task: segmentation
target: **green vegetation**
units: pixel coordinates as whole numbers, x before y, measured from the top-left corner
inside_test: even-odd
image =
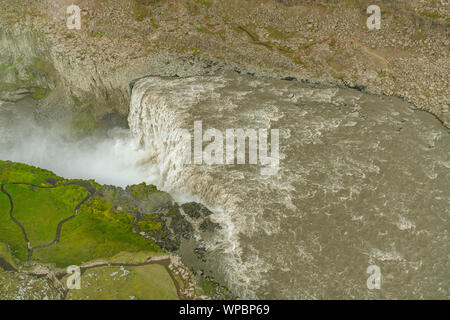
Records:
[[[332,75],[333,78],[340,80],[344,79],[345,75],[344,77],[344,74],[337,72],[333,72]]]
[[[12,254],[11,251],[5,243],[0,242],[0,259],[4,259],[4,260],[15,268],[17,268],[16,259]],[[1,269],[1,265],[0,267]]]
[[[79,208],[79,215],[63,224],[59,242],[48,247],[34,249],[34,257],[46,263],[54,263],[61,267],[95,259],[111,257],[122,251],[136,252],[144,250],[157,252],[161,252],[160,248],[153,242],[142,237],[133,232],[135,225],[135,217],[129,213],[114,210],[112,204],[99,195],[95,195]],[[87,195],[87,190],[79,185],[60,185],[69,182],[77,182],[77,180],[66,180],[48,171],[23,164],[6,161],[0,161],[0,182],[11,196],[14,202],[13,216],[22,224],[33,247],[51,242],[55,238],[57,225],[62,220],[75,214],[75,208]],[[11,220],[9,214],[10,209],[9,198],[1,192],[0,197],[0,241],[10,246],[11,254],[25,262],[27,256],[27,247],[22,233],[18,225]],[[151,193],[166,195],[152,186],[141,185],[135,189],[137,196],[149,198]],[[157,222],[149,220],[141,223],[140,227],[146,230],[154,230],[162,227]],[[12,182],[21,183],[28,183],[36,185],[49,187],[54,185],[58,187],[44,189],[22,184],[13,185]],[[94,187],[99,188],[98,184],[90,182]]]
[[[126,209],[120,208],[112,203],[103,193],[106,189],[92,181],[74,180],[67,180],[57,176],[49,171],[18,163],[7,161],[0,161],[0,182],[6,193],[0,193],[0,258],[18,269],[27,268],[36,263],[41,263],[61,271],[69,265],[83,266],[94,261],[108,261],[120,266],[96,267],[88,270],[83,276],[82,289],[69,291],[68,299],[178,299],[177,286],[184,288],[183,280],[164,267],[169,262],[157,262],[140,266],[125,266],[129,264],[144,264],[151,257],[165,254],[155,242],[138,235],[140,231],[160,231],[164,227],[151,213],[139,220]],[[0,289],[0,298],[21,296],[21,288],[35,282],[37,284],[28,298],[41,298],[57,293],[47,280],[36,282],[32,275],[21,277],[21,272],[8,275],[0,270],[0,283],[8,285],[10,289],[6,290]],[[158,190],[155,186],[143,184],[129,187],[128,191],[139,201],[143,201],[151,207],[161,205],[165,208],[172,204],[172,198],[167,194]],[[13,221],[10,216],[11,205],[7,194],[11,196],[13,203],[12,215],[18,222]],[[29,252],[21,226],[24,230],[32,248]]]
[[[163,266],[157,265],[146,265],[135,267],[105,267],[90,269],[84,275],[85,281],[82,281],[80,290],[71,290],[68,296],[69,299],[95,299],[102,300],[106,299],[123,300],[125,299],[148,300],[160,299],[171,300],[177,299],[177,292],[172,280]]]
[[[27,68],[27,72],[28,71],[35,76],[45,77],[49,77],[55,75],[56,71],[53,65],[49,62],[44,60],[37,57],[33,57],[32,62]]]
[[[27,259],[27,247],[23,236],[21,230],[11,219],[9,214],[10,210],[10,204],[8,199],[6,195],[0,192],[0,240],[2,243],[2,257],[6,254],[7,250],[5,246],[8,245],[10,254],[15,257],[23,261]]]
[[[231,300],[236,299],[236,297],[232,295],[228,288],[224,287],[210,279],[209,277],[205,276],[199,278],[198,283],[204,295],[206,295],[214,299]]]
[[[160,26],[157,24],[156,23],[153,17],[152,19],[151,17],[150,22],[153,28],[154,27],[156,29]]]
[[[54,182],[63,183],[68,181],[57,176],[53,173],[47,170],[38,168],[31,166],[19,163],[8,161],[4,161],[0,160],[0,183],[14,183],[18,182],[23,183],[28,183],[40,186],[49,186],[53,185],[49,182]]]
[[[378,76],[378,77],[382,78],[386,77],[387,74],[386,71],[382,70],[377,72]]]
[[[290,34],[279,31],[279,30],[272,26],[269,25],[264,27],[268,33],[271,38],[278,40],[285,40],[290,38],[291,36]]]
[[[23,226],[33,247],[39,245],[50,243],[55,238],[57,226],[60,221],[74,215],[75,206],[87,196],[87,192],[81,187],[74,185],[62,186],[50,189],[41,189],[26,185],[5,185],[5,188],[12,197],[14,201],[14,208],[13,215]]]
[[[46,98],[48,96],[51,91],[49,88],[39,87],[41,88],[37,88],[35,92],[32,94],[32,98],[36,100],[42,100]]]
[[[162,229],[162,225],[161,222],[156,221],[150,217],[150,218],[147,217],[148,220],[140,221],[137,224],[137,226],[141,231],[148,232],[160,230]]]
[[[194,0],[196,3],[201,5],[207,8],[210,8],[212,4],[212,2],[211,1],[201,0]]]
[[[150,10],[146,7],[148,5],[147,1],[138,0],[134,0],[134,10],[137,22],[138,21],[142,21],[151,14]]]
[[[92,35],[90,36],[95,37],[103,37],[105,34],[98,32],[94,32],[90,34]]]
[[[10,63],[8,64],[0,64],[0,74],[4,74],[5,75],[11,72],[15,74],[16,75],[18,75],[18,69],[13,65],[15,64]]]
[[[64,224],[63,231],[59,242],[51,247],[45,248],[37,249],[34,256],[44,262],[53,262],[59,267],[65,267],[69,265],[96,259],[112,257],[122,251],[133,252],[138,252],[144,250],[160,251],[160,248],[152,241],[146,239],[132,232],[135,218],[132,214],[120,213],[112,209],[112,205],[96,195],[84,206],[80,210],[80,215]]]
[[[168,207],[172,205],[173,200],[170,195],[164,192],[160,191],[153,185],[147,185],[144,183],[143,183],[129,187],[129,189],[134,198],[138,200],[145,200],[145,206],[146,212],[153,212],[159,208],[164,208]]]
[[[142,183],[138,185],[133,185],[131,188],[132,195],[137,199],[145,199],[147,200],[151,194],[158,191],[155,185],[146,185],[146,183]]]
[[[434,19],[444,18],[446,17],[438,13],[434,12],[427,11],[423,11],[419,13],[421,14],[419,15],[425,16],[429,18]]]

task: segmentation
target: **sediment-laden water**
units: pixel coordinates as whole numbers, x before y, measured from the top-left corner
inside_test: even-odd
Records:
[[[203,239],[206,252],[206,264],[181,251],[186,263],[203,269],[225,284],[242,298],[299,299],[344,298],[450,298],[450,248],[448,239],[450,210],[450,133],[433,115],[416,110],[398,99],[374,96],[348,89],[306,87],[296,82],[257,79],[238,75],[212,77],[168,78],[151,77],[139,81],[134,85],[129,117],[130,131],[112,131],[108,137],[67,143],[60,139],[55,140],[48,128],[41,128],[38,135],[30,133],[27,124],[23,126],[25,134],[18,134],[11,115],[15,114],[9,105],[1,106],[3,137],[0,158],[26,162],[53,170],[60,175],[82,178],[96,178],[99,182],[120,185],[145,181],[173,194],[176,199],[201,201],[216,213],[212,217],[223,226],[213,238]],[[185,160],[193,151],[179,135],[181,129],[186,129],[194,136],[194,121],[202,121],[203,133],[212,127],[224,133],[229,129],[278,129],[280,155],[278,172],[270,175],[260,173],[263,166],[257,164],[223,165],[185,164]],[[366,269],[372,265],[379,266],[382,276],[381,289],[368,290]]]
[[[190,194],[215,210],[215,219],[224,226],[223,231],[207,243],[209,268],[241,297],[252,298],[413,298],[449,297],[449,244],[448,240],[450,205],[450,133],[430,114],[414,110],[407,104],[397,99],[372,96],[354,90],[306,88],[294,82],[257,80],[252,77],[226,76],[179,79],[150,78],[139,81],[134,87],[129,118],[130,130],[146,151],[150,176],[159,176],[162,188],[175,193]],[[280,129],[280,161],[278,173],[274,175],[262,175],[259,165],[184,165],[182,159],[189,150],[175,129],[184,128],[193,133],[194,121],[202,121],[203,131],[214,128],[225,132],[228,128]],[[380,266],[382,281],[381,290],[368,290],[366,269],[372,265]]]

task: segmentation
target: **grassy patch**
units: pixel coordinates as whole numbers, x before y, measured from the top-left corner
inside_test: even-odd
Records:
[[[5,185],[6,189],[13,199],[14,203],[14,207],[13,216],[22,224],[33,247],[39,245],[50,243],[55,238],[57,226],[60,221],[73,215],[76,205],[86,197],[87,193],[84,188],[74,185],[62,186],[52,189],[40,189],[25,185]]]
[[[49,62],[44,60],[37,57],[34,57],[31,64],[25,69],[35,76],[46,77],[53,76],[56,72],[56,71],[53,65]]]
[[[0,242],[0,258],[4,259],[7,262],[15,268],[17,269],[17,266],[16,259],[12,254],[9,248],[8,249],[8,245],[2,242]]]
[[[201,5],[202,6],[207,7],[205,8],[210,8],[212,4],[212,2],[211,1],[201,0],[194,0],[196,3]]]
[[[40,186],[52,186],[48,181],[55,180],[61,183],[65,182],[66,180],[62,178],[57,176],[53,173],[47,170],[38,168],[24,164],[8,161],[4,161],[0,160],[0,183],[9,183],[18,182],[29,183]]]
[[[132,232],[135,218],[130,214],[116,212],[112,209],[112,205],[99,197],[95,197],[80,209],[80,215],[64,224],[61,236],[60,242],[48,248],[44,248],[35,250],[35,257],[45,262],[53,262],[59,267],[65,267],[72,264],[77,264],[92,260],[111,257],[123,251],[134,252],[145,250],[156,251],[160,251],[160,248],[152,241],[146,239]]]
[[[51,90],[48,88],[37,88],[35,92],[32,94],[32,98],[36,100],[42,100],[46,98],[50,94]]]
[[[103,37],[105,34],[98,32],[94,32],[90,34],[92,35],[90,36],[95,37]]]
[[[197,28],[197,31],[201,33],[206,33],[206,27],[205,26],[201,26]]]
[[[151,17],[150,22],[153,28],[157,29],[158,27],[159,29],[159,25],[157,24],[156,23],[153,17],[152,19]]]
[[[267,26],[263,27],[265,28],[271,38],[278,40],[285,40],[290,38],[290,35],[287,33],[282,32],[272,26]]]
[[[107,299],[120,300],[128,300],[132,299],[141,300],[153,300],[157,299],[168,300],[178,299],[176,289],[169,275],[163,266],[157,265],[147,265],[136,267],[105,267],[90,269],[83,274],[80,290],[73,290],[69,292],[68,299],[94,299],[103,300]]]
[[[146,6],[147,3],[137,0],[135,0],[134,3],[134,10],[135,16],[137,21],[142,21],[152,13],[150,11]]]
[[[12,221],[9,215],[10,208],[10,204],[8,199],[6,195],[0,192],[0,240],[3,246],[8,245],[10,249],[10,253],[15,257],[21,260],[26,260],[27,256],[27,247],[21,231],[19,227]],[[2,252],[2,257],[6,253],[3,247]]]
[[[422,11],[421,13],[420,11],[420,15],[433,19],[445,18],[444,16],[438,13],[426,11]]]

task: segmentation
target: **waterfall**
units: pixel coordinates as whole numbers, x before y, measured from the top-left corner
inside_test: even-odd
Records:
[[[366,287],[366,270],[369,264],[391,269],[398,288],[404,287],[405,268],[416,281],[427,281],[437,286],[444,273],[428,279],[426,270],[418,271],[416,262],[445,264],[447,246],[445,230],[440,227],[440,212],[448,212],[449,198],[431,196],[448,192],[448,154],[449,136],[438,122],[428,114],[414,112],[407,103],[393,98],[380,98],[352,90],[303,87],[291,82],[262,80],[243,76],[226,75],[222,76],[182,78],[149,77],[138,81],[133,88],[129,119],[132,139],[139,146],[141,157],[138,164],[147,172],[146,179],[179,199],[201,202],[213,211],[213,219],[224,228],[207,242],[208,265],[240,298],[270,298],[303,299],[348,297],[350,290],[359,298],[371,296]],[[274,175],[264,175],[255,160],[245,164],[218,164],[184,160],[194,151],[182,136],[194,134],[197,123],[201,123],[208,137],[235,128],[265,132],[274,129],[279,130],[279,168]],[[406,233],[410,239],[418,239],[418,226],[428,231],[427,241],[434,242],[434,251],[411,250],[422,246],[417,241],[403,242]],[[406,293],[398,292],[395,296],[404,297]]]

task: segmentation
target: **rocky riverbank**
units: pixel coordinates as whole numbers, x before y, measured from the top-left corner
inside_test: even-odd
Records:
[[[169,194],[158,190],[155,186],[143,184],[130,186],[125,189],[111,186],[101,186],[93,181],[67,180],[42,169],[8,161],[0,161],[0,180],[1,184],[0,207],[0,285],[0,299],[62,299],[71,292],[66,286],[67,274],[66,267],[74,264],[80,267],[82,273],[91,268],[103,268],[105,273],[112,267],[120,268],[123,273],[131,275],[123,279],[97,279],[95,285],[89,282],[92,276],[82,278],[97,288],[87,297],[85,293],[67,297],[78,296],[93,299],[113,298],[114,292],[100,293],[102,286],[108,286],[104,282],[121,280],[115,284],[137,298],[171,298],[192,299],[214,297],[230,297],[228,290],[202,274],[202,269],[186,267],[178,256],[182,242],[190,241],[196,243],[190,254],[198,259],[202,259],[202,236],[220,227],[209,220],[210,211],[200,204],[192,203],[177,204]],[[165,287],[160,285],[152,288],[152,276],[165,282]],[[170,278],[160,269],[156,270],[149,265],[160,265],[165,269]],[[141,266],[149,279],[137,280],[142,272]],[[148,289],[141,291],[139,285],[140,281],[145,281]],[[45,211],[35,206],[35,202],[45,203]],[[67,202],[68,197],[74,198]],[[85,239],[91,239],[85,244]]]
[[[374,93],[401,97],[418,107],[432,113],[448,126],[450,122],[449,105],[449,22],[450,5],[445,1],[377,1],[382,11],[382,26],[380,30],[371,31],[366,28],[367,8],[374,1],[303,1],[299,0],[245,1],[213,1],[193,0],[175,1],[141,0],[106,1],[80,0],[75,1],[25,0],[11,1],[1,0],[0,5],[0,77],[1,99],[14,100],[30,94],[42,102],[40,112],[47,117],[72,111],[97,120],[114,115],[125,116],[128,112],[131,89],[130,84],[136,79],[149,75],[187,76],[213,74],[230,70],[262,77],[296,79],[318,85],[351,87]],[[73,3],[81,8],[81,30],[69,30],[66,25],[66,7]]]

